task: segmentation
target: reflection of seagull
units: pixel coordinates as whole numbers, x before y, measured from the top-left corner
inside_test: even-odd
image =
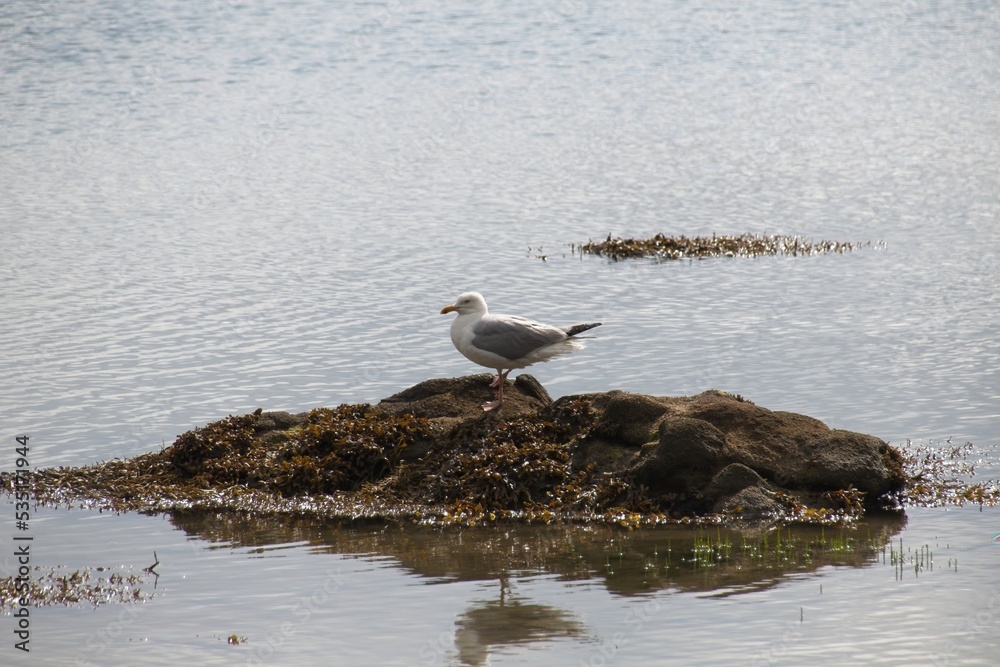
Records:
[[[454,639],[460,664],[471,667],[489,664],[492,653],[514,646],[534,645],[566,638],[578,639],[587,637],[587,627],[570,612],[547,605],[515,600],[506,601],[491,601],[477,603],[457,618]]]
[[[574,336],[600,325],[600,323],[583,324],[562,328],[546,325],[518,316],[489,314],[486,302],[480,293],[470,292],[460,295],[454,304],[441,309],[441,314],[457,311],[458,315],[451,325],[451,337],[455,346],[465,357],[478,364],[497,370],[498,377],[489,385],[498,389],[497,400],[482,406],[486,412],[497,407],[503,402],[503,385],[509,372],[539,362],[546,361],[554,356],[582,349],[585,345]]]

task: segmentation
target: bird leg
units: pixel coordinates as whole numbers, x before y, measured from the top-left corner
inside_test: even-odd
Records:
[[[492,381],[490,385],[491,388],[497,388],[501,386],[502,382],[506,380],[507,376],[512,369],[510,369],[505,372],[502,371],[502,369],[497,369],[498,374]]]
[[[499,407],[503,401],[503,385],[511,369],[504,372],[502,369],[497,369],[498,375],[489,386],[492,388],[497,388],[498,392],[497,400],[489,403],[483,404],[481,408],[485,411],[490,411]]]

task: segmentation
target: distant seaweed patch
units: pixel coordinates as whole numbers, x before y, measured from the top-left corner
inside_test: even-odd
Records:
[[[647,239],[621,238],[609,236],[603,241],[592,241],[582,244],[574,244],[573,251],[605,257],[615,261],[640,258],[654,258],[663,260],[702,259],[713,257],[752,257],[781,254],[794,256],[849,252],[872,243],[829,241],[810,241],[798,236],[776,235],[762,235],[746,233],[738,236],[718,235],[707,237],[666,236],[661,233]]]

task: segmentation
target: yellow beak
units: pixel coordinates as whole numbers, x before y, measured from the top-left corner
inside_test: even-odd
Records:
[[[440,311],[440,314],[446,314],[450,312],[456,311],[458,309],[453,305],[449,305],[445,307]]]

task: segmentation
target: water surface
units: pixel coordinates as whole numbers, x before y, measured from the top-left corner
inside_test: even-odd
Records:
[[[674,396],[715,388],[896,442],[972,442],[980,448],[983,477],[1000,476],[1000,254],[1000,17],[995,7],[966,3],[780,3],[485,3],[165,3],[139,8],[114,0],[68,5],[14,0],[0,8],[0,379],[0,418],[11,469],[15,434],[30,433],[32,466],[80,465],[157,449],[187,429],[236,413],[377,400],[428,378],[479,372],[452,349],[440,308],[468,288],[483,292],[493,309],[557,323],[605,322],[586,351],[530,369],[554,396],[613,388]],[[898,581],[889,565],[828,565],[737,596],[657,587],[645,594],[613,592],[600,572],[577,578],[527,562],[502,585],[494,567],[465,578],[424,572],[387,546],[363,555],[333,526],[289,536],[281,525],[247,543],[228,534],[231,517],[201,517],[198,529],[169,519],[44,510],[37,513],[38,566],[92,567],[112,562],[142,569],[155,548],[163,564],[156,595],[121,633],[100,639],[122,608],[39,610],[34,629],[38,660],[128,665],[182,660],[309,665],[340,655],[346,664],[449,663],[643,664],[665,655],[676,664],[712,664],[755,656],[761,664],[927,663],[982,664],[996,649],[996,621],[965,627],[963,620],[989,607],[996,574],[995,512],[912,510],[899,533],[905,544],[934,543],[936,561],[961,553],[957,573],[937,562],[933,573]],[[657,234],[773,233],[874,244],[848,255],[618,264],[574,254],[570,244],[609,235]],[[394,530],[392,539],[442,545],[476,563],[489,541],[367,525],[349,530],[361,542]],[[266,657],[267,637],[339,568],[344,583]],[[245,647],[225,644],[231,632],[248,637]]]

